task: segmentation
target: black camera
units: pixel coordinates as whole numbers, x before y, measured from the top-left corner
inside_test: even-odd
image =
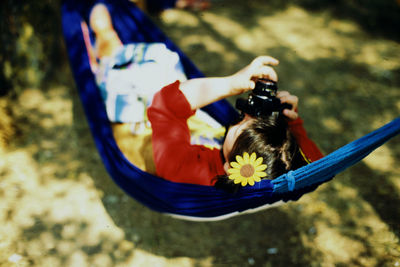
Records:
[[[278,88],[277,83],[273,81],[265,79],[261,79],[256,82],[255,87],[249,95],[247,99],[242,98],[236,99],[236,108],[245,113],[251,116],[256,117],[265,117],[270,115],[274,112],[281,112],[285,109],[291,109],[292,105],[285,103],[281,103],[279,98],[276,97]]]

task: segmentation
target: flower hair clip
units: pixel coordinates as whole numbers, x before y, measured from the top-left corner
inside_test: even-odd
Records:
[[[254,151],[250,156],[246,151],[243,155],[243,157],[239,155],[236,156],[236,162],[230,162],[231,167],[228,171],[229,175],[229,179],[234,180],[235,185],[240,183],[243,186],[249,185],[254,186],[255,182],[260,182],[262,177],[266,177],[266,172],[263,171],[267,168],[267,165],[263,164],[262,165],[263,159],[262,157],[257,157]]]

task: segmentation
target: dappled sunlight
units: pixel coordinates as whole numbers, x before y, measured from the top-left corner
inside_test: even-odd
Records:
[[[396,188],[399,196],[400,194],[400,181],[398,173],[397,175],[396,175],[389,176],[389,178],[392,183]]]
[[[394,70],[400,67],[400,63],[398,59],[398,55],[400,54],[400,50],[399,43],[393,41],[385,40],[381,40],[371,40],[359,46],[360,50],[354,57],[354,61],[370,65],[373,67],[378,67],[389,75],[391,74],[387,70]]]
[[[400,113],[400,100],[398,100],[395,105],[395,106],[397,109],[397,113]]]
[[[73,149],[64,150],[56,143],[69,142],[69,136],[57,133],[61,126],[72,127],[72,99],[66,98],[61,89],[56,88],[46,93],[36,90],[26,90],[19,100],[21,105],[18,109],[22,112],[17,116],[29,116],[30,124],[35,124],[45,115],[49,117],[50,124],[38,124],[28,132],[33,136],[51,132],[55,135],[52,139],[44,139],[34,144],[27,139],[4,150],[0,150],[0,173],[2,178],[0,182],[0,238],[0,262],[20,266],[156,266],[210,266],[212,260],[208,258],[195,260],[187,257],[164,257],[155,255],[138,248],[134,243],[136,239],[128,240],[124,230],[117,226],[104,206],[103,199],[107,203],[114,203],[119,200],[115,196],[107,194],[97,188],[92,175],[82,169],[82,162],[75,158],[76,154]],[[59,171],[63,168],[69,171],[65,173]],[[124,195],[124,201],[129,200]]]
[[[194,28],[199,26],[199,18],[196,16],[187,12],[185,12],[181,10],[169,9],[164,12],[160,15],[160,19],[167,25],[169,24],[170,25],[179,24],[180,27],[190,27]]]
[[[345,236],[341,234],[334,230],[331,226],[327,226],[322,223],[317,223],[316,227],[318,230],[319,235],[315,239],[315,244],[320,250],[324,251],[324,262],[334,262],[338,263],[343,262],[351,262],[353,258],[358,257],[363,251],[363,244]]]
[[[166,259],[165,257],[157,256],[145,251],[140,249],[136,249],[133,255],[127,261],[122,264],[116,266],[155,266],[176,267],[174,266],[189,267],[202,266],[207,267],[212,266],[212,257],[202,260],[194,260],[188,257],[180,257],[173,259]]]
[[[285,89],[290,90],[300,97],[300,114],[306,117],[312,113],[312,118],[323,123],[318,129],[325,128],[327,132],[336,133],[342,129],[348,129],[340,139],[348,140],[341,143],[336,137],[333,143],[322,144],[323,148],[336,148],[374,129],[391,120],[399,109],[397,101],[400,97],[400,91],[388,81],[395,80],[400,61],[396,55],[400,54],[400,45],[393,41],[369,37],[354,21],[332,18],[328,12],[310,12],[300,7],[290,5],[284,9],[272,12],[267,5],[253,4],[253,9],[247,10],[249,18],[245,16],[229,16],[222,8],[200,13],[170,11],[172,14],[185,13],[192,18],[197,18],[197,22],[189,26],[184,23],[180,25],[177,21],[160,25],[184,51],[188,53],[197,65],[209,76],[231,74],[255,57],[262,54],[268,54],[278,58],[281,62],[277,68],[281,83]],[[367,115],[368,122],[358,125],[354,123],[359,117]],[[341,123],[332,124],[332,118]],[[371,104],[364,104],[373,99]],[[310,112],[309,106],[315,112]],[[330,119],[326,120],[327,115]]]
[[[371,124],[371,129],[377,129],[381,127],[385,124],[390,122],[394,117],[395,116],[400,113],[396,112],[395,108],[394,110],[390,111],[382,111],[377,114],[379,116],[377,116],[370,122]],[[388,98],[389,97],[397,98],[396,95],[391,95],[389,91],[388,93],[389,94]],[[374,115],[372,114],[367,114],[370,115]],[[388,146],[387,143],[386,146]]]
[[[352,42],[351,36],[346,36],[337,35],[334,29],[330,28],[324,14],[311,14],[298,7],[292,6],[285,10],[272,16],[261,17],[258,22],[270,38],[274,40],[276,46],[285,46],[290,48],[299,56],[305,59],[310,60],[327,57],[343,57],[347,54],[348,46],[344,46],[342,42]]]
[[[83,174],[75,180],[50,180],[42,182],[40,168],[36,161],[32,160],[32,155],[26,151],[16,150],[8,153],[2,165],[0,172],[4,174],[1,181],[1,218],[4,223],[0,228],[0,233],[2,237],[1,245],[8,245],[8,251],[0,253],[1,261],[5,262],[12,253],[16,253],[22,256],[22,261],[27,260],[32,261],[41,266],[41,262],[46,260],[44,256],[48,254],[58,255],[58,265],[62,265],[62,259],[70,257],[70,255],[87,247],[96,246],[102,243],[119,244],[123,238],[123,232],[115,226],[103,207],[99,194],[95,188],[91,179]],[[49,176],[55,173],[48,173]]]
[[[233,51],[226,51],[226,48],[215,40],[209,36],[204,36],[200,42],[197,35],[189,35],[184,37],[183,37],[181,41],[183,46],[195,46],[195,47],[200,45],[210,53],[224,54],[224,59],[232,62],[238,60],[238,58]]]
[[[399,165],[394,158],[388,145],[383,145],[377,149],[371,154],[364,159],[363,162],[371,169],[383,172],[396,172],[400,175],[400,167]]]
[[[359,198],[358,192],[357,188],[352,188],[337,182],[332,185],[325,187],[319,195],[313,194],[304,196],[300,202],[301,212],[299,216],[311,220],[312,227],[302,235],[305,244],[321,252],[322,257],[320,263],[324,266],[333,266],[340,264],[356,263],[365,266],[376,266],[380,260],[371,258],[371,255],[379,254],[386,255],[387,260],[394,260],[400,256],[400,250],[399,239],[386,225],[375,212],[373,207]]]
[[[26,133],[4,151],[0,161],[1,185],[1,217],[0,235],[3,237],[0,246],[7,248],[0,251],[0,262],[14,262],[20,266],[133,266],[137,264],[169,266],[211,266],[212,258],[207,256],[193,258],[181,256],[160,256],[137,247],[145,233],[135,231],[135,224],[148,223],[151,218],[140,218],[135,209],[126,212],[134,201],[124,195],[120,197],[109,191],[110,185],[115,187],[104,169],[98,167],[101,163],[97,156],[93,168],[100,172],[90,171],[86,165],[94,160],[90,155],[97,153],[92,144],[88,147],[81,147],[85,142],[77,139],[82,138],[75,130],[73,123],[84,123],[83,113],[79,113],[73,120],[74,112],[70,93],[66,87],[55,87],[48,91],[29,89],[23,92],[16,101],[19,105],[13,106],[15,121],[21,123],[17,126]],[[128,225],[133,225],[126,229],[116,225],[112,217],[120,213],[120,208],[125,209],[122,213],[126,216]],[[98,186],[99,172],[108,182],[100,181],[103,186]],[[84,128],[87,136],[91,137],[88,128]],[[48,124],[41,123],[42,119],[48,119]],[[146,231],[153,232],[153,228]]]
[[[48,96],[44,95],[39,89],[32,89],[24,91],[19,98],[19,101],[23,109],[16,112],[23,112],[27,116],[29,121],[35,121],[40,125],[37,125],[46,129],[50,129],[59,126],[72,126],[72,103],[65,100],[65,94],[68,89],[65,87],[60,87],[50,91]],[[48,101],[48,97],[52,97],[52,101]]]
[[[344,130],[343,127],[340,122],[338,118],[330,117],[326,118],[325,117],[322,121],[323,126],[331,131],[336,134],[339,134]]]
[[[217,33],[224,37],[228,39],[237,46],[237,48],[243,51],[254,53],[260,51],[270,44],[269,42],[265,42],[265,34],[260,34],[259,29],[254,31],[245,27],[240,21],[234,21],[226,17],[216,14],[209,12],[204,12],[201,17],[204,22],[208,23]],[[230,57],[226,59],[231,61]]]
[[[5,62],[5,77],[8,79],[16,79],[15,84],[16,87],[15,90],[20,91],[22,86],[30,85],[37,86],[42,80],[44,76],[44,72],[41,70],[40,66],[45,57],[45,52],[41,40],[35,35],[35,31],[32,25],[28,23],[24,22],[21,26],[20,34],[18,35],[18,39],[16,43],[15,50],[15,57],[19,64],[22,68],[16,68],[12,65],[17,62],[11,62],[6,59]]]
[[[310,13],[298,7],[291,6],[287,9],[272,16],[266,16],[259,19],[259,24],[264,31],[264,35],[270,37],[267,43],[273,43],[277,46],[285,46],[289,47],[299,56],[308,60],[312,60],[317,58],[334,57],[345,59],[351,58],[358,63],[369,64],[376,67],[392,70],[400,67],[400,63],[396,55],[400,55],[400,45],[396,42],[384,40],[370,40],[359,28],[354,22],[348,21],[342,21],[328,18],[326,13]]]
[[[299,200],[276,208],[219,222],[197,223],[176,220],[146,208],[123,192],[109,177],[96,150],[67,62],[64,47],[57,42],[62,40],[59,22],[52,28],[39,28],[41,20],[31,23],[30,17],[13,26],[21,28],[8,34],[15,34],[15,58],[1,56],[4,78],[12,81],[13,97],[0,97],[0,266],[11,266],[206,266],[400,266],[400,168],[400,144],[397,137],[372,153],[365,159]],[[353,20],[339,18],[326,9],[309,10],[283,1],[233,1],[222,0],[214,2],[210,9],[200,12],[170,9],[153,19],[207,76],[229,75],[243,67],[258,55],[265,54],[278,58],[279,87],[299,96],[299,112],[311,137],[327,154],[396,118],[400,111],[399,73],[400,69],[400,43],[367,33]],[[33,3],[20,10],[24,14],[31,14],[43,5]]]

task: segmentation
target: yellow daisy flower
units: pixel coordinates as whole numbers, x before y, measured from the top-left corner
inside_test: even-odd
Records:
[[[262,157],[257,158],[256,153],[252,153],[250,156],[246,151],[241,158],[238,154],[236,157],[236,162],[230,162],[231,167],[228,171],[229,175],[229,179],[234,180],[234,183],[237,184],[241,183],[242,186],[246,186],[248,184],[252,186],[257,182],[260,182],[262,177],[266,177],[266,173],[264,171],[267,167],[267,165],[263,164],[262,165],[263,159]]]

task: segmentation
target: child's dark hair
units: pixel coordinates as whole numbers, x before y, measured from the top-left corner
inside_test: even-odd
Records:
[[[274,179],[290,170],[296,169],[307,164],[301,153],[296,141],[289,129],[286,117],[280,113],[275,113],[267,117],[256,118],[238,137],[233,146],[231,151],[228,156],[228,162],[236,161],[236,155],[243,155],[244,151],[249,154],[256,153],[257,157],[263,157],[263,164],[267,164],[266,175],[265,179]],[[228,174],[215,177],[216,180],[215,186],[226,190],[230,192],[235,192],[240,188],[241,184],[235,184],[228,178]]]

